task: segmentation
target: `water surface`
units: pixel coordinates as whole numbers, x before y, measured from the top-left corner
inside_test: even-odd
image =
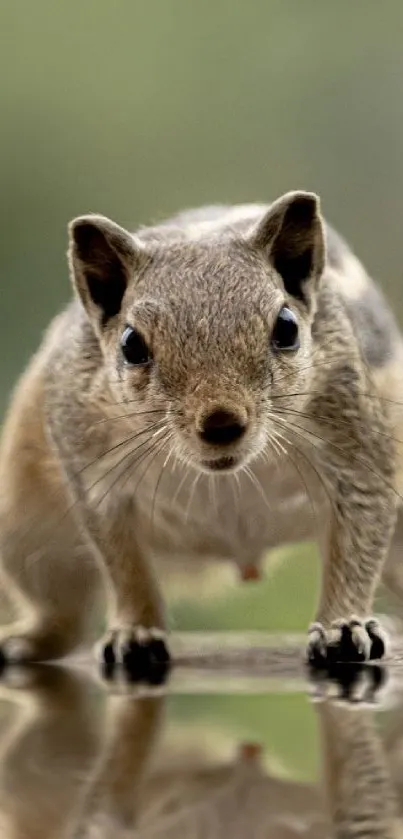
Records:
[[[398,821],[403,804],[403,701],[399,665],[389,670],[373,666],[339,669],[326,678],[312,679],[302,668],[295,648],[278,648],[272,643],[266,668],[260,646],[251,647],[249,667],[247,646],[235,653],[192,661],[189,650],[178,656],[180,662],[166,685],[142,686],[118,673],[105,682],[88,662],[5,670],[0,685],[0,836],[6,839],[84,839],[132,837],[142,839],[214,839],[228,836],[234,839],[283,839],[339,837],[389,837],[403,835],[403,821]]]

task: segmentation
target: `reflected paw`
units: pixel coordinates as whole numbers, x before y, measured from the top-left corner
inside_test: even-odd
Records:
[[[345,663],[334,663],[325,669],[311,668],[309,672],[310,692],[311,700],[316,703],[328,701],[336,701],[346,703],[353,706],[371,705],[380,701],[384,689],[388,682],[388,671],[383,664],[357,663],[351,664]]]
[[[104,671],[105,677],[113,677],[115,667],[119,665],[123,667],[129,677],[137,681],[147,681],[153,683],[159,683],[164,681],[170,669],[170,656],[166,641],[166,635],[162,630],[155,628],[148,629],[140,626],[110,629],[96,647],[96,656]]]
[[[362,620],[353,616],[346,620],[340,619],[333,622],[328,630],[319,621],[312,624],[308,632],[307,661],[312,667],[326,667],[330,664],[337,662],[360,663],[372,660],[378,660],[384,657],[387,647],[387,636],[375,618],[366,619]]]

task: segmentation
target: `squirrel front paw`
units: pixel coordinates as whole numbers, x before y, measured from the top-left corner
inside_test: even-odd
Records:
[[[353,616],[348,619],[341,619],[333,621],[328,630],[320,622],[316,622],[311,625],[308,632],[307,661],[313,667],[325,667],[329,664],[336,662],[360,663],[371,660],[378,660],[384,657],[387,647],[387,636],[375,618],[361,619]]]
[[[159,628],[145,628],[141,626],[124,626],[110,629],[96,646],[96,656],[107,675],[111,675],[116,665],[121,665],[133,680],[153,681],[157,679],[163,681],[167,675],[170,667],[170,656],[166,641],[166,634]]]

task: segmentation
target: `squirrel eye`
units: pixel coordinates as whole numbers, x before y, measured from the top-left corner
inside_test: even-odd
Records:
[[[124,331],[121,340],[121,347],[122,353],[127,364],[135,366],[146,366],[152,359],[152,355],[142,335],[135,329],[127,326]]]
[[[288,307],[283,306],[278,315],[274,327],[271,339],[271,345],[274,350],[279,351],[297,351],[300,345],[299,338],[298,323],[295,315]]]

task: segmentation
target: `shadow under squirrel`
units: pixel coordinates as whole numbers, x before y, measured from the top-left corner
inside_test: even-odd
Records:
[[[100,660],[144,667],[146,661],[167,661],[164,610],[158,583],[158,563],[173,557],[192,563],[213,560],[234,560],[246,577],[267,550],[278,545],[317,537],[323,556],[322,589],[316,617],[308,635],[308,657],[321,663],[331,650],[340,659],[366,659],[384,654],[384,634],[371,614],[375,590],[384,567],[386,581],[395,592],[403,591],[400,551],[403,530],[399,504],[403,473],[403,340],[383,298],[344,241],[322,221],[317,195],[292,191],[271,204],[213,207],[185,212],[157,226],[139,229],[134,236],[105,217],[88,214],[70,223],[69,262],[76,298],[53,323],[15,391],[4,427],[0,453],[0,546],[2,585],[21,613],[21,619],[1,631],[0,648],[6,661],[47,660],[67,654],[82,640],[99,580],[103,577],[108,603],[108,631],[97,647]]]

